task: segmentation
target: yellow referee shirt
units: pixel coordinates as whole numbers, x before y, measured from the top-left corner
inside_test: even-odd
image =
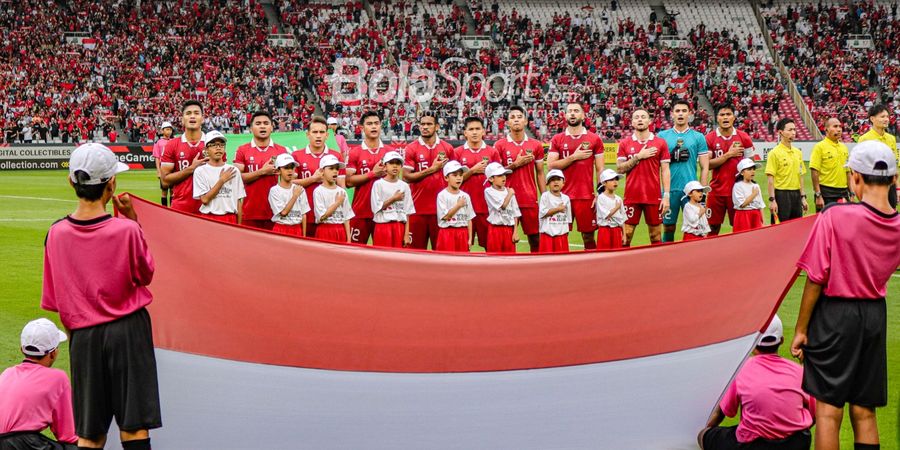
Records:
[[[787,147],[780,143],[768,153],[765,173],[774,177],[774,188],[778,190],[801,190],[801,176],[806,173],[805,165],[802,159],[802,152],[795,147]]]
[[[898,152],[896,137],[886,132],[884,134],[880,135],[876,132],[874,128],[870,128],[866,133],[859,137],[858,142],[862,142],[870,140],[877,140],[887,145],[895,153],[895,157],[900,161],[900,152]]]
[[[841,142],[826,138],[814,146],[811,153],[810,168],[819,172],[819,181],[820,185],[834,188],[844,189],[848,187],[847,180],[847,173],[849,169],[844,167],[847,162],[849,154],[848,147]]]

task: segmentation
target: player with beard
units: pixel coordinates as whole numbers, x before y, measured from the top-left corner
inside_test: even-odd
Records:
[[[436,207],[437,196],[447,185],[442,172],[444,164],[452,159],[454,150],[452,145],[440,139],[437,135],[437,122],[434,113],[426,112],[419,119],[419,139],[406,146],[403,176],[404,181],[409,183],[416,213],[409,217],[409,228],[412,239],[411,248],[426,249],[430,240],[432,250],[436,247],[439,228]]]
[[[581,233],[585,250],[596,249],[594,234],[596,223],[594,203],[596,194],[594,181],[604,168],[603,143],[599,136],[587,130],[584,124],[585,115],[581,103],[571,102],[566,105],[566,115],[567,127],[565,131],[554,136],[551,141],[547,159],[549,170],[557,169],[563,171],[566,182],[562,191],[570,198],[573,216],[577,222],[577,229]]]
[[[308,147],[293,152],[292,156],[297,163],[298,178],[293,181],[305,188],[308,204],[313,205],[313,192],[323,181],[322,172],[319,165],[321,159],[326,155],[330,154],[335,156],[340,161],[342,160],[339,152],[327,148],[325,144],[328,134],[326,120],[320,116],[313,116],[310,122],[307,134],[309,141]],[[315,237],[316,228],[317,226],[314,211],[310,211],[307,215],[307,237]],[[337,185],[343,188],[345,184],[345,176],[342,168],[338,170]]]
[[[381,139],[382,128],[382,120],[380,114],[374,111],[365,111],[359,119],[363,129],[364,139],[360,145],[351,148],[346,168],[346,186],[355,188],[352,206],[354,217],[350,219],[350,236],[353,243],[367,244],[374,230],[375,224],[373,220],[374,214],[371,208],[371,194],[374,181],[386,175],[386,169],[382,159],[389,151],[394,151],[393,147],[384,145]]]
[[[275,163],[275,159],[278,155],[287,153],[287,149],[273,142],[271,135],[273,124],[270,113],[263,111],[257,111],[252,114],[250,121],[250,129],[253,136],[251,142],[237,147],[234,165],[241,173],[246,193],[246,197],[243,203],[243,224],[254,228],[270,230],[275,226],[272,220],[272,212],[268,202],[269,191],[277,182]]]
[[[166,145],[162,158],[160,170],[164,184],[172,189],[171,208],[177,210],[189,213],[198,214],[202,203],[197,199],[193,198],[193,171],[207,162],[208,158],[203,155],[204,144],[202,140],[203,136],[202,126],[204,118],[202,105],[197,100],[188,100],[182,104],[182,123],[184,131],[180,138],[170,140]]]
[[[680,194],[689,181],[697,181],[697,168],[699,163],[701,171],[699,180],[702,185],[707,186],[709,167],[709,155],[706,140],[703,134],[690,127],[689,119],[692,114],[690,105],[686,100],[675,99],[672,104],[671,114],[673,122],[673,128],[659,132],[658,136],[666,141],[669,148],[672,159],[670,163],[671,181],[671,191],[677,195],[670,195],[669,209],[663,216],[664,231],[662,238],[662,242],[674,242],[676,226],[682,205]]]
[[[735,111],[733,106],[724,104],[716,107],[716,118],[718,126],[715,130],[706,135],[707,146],[711,155],[708,167],[714,171],[710,186],[711,190],[707,198],[708,217],[711,230],[709,236],[718,235],[727,213],[729,220],[733,227],[734,219],[734,210],[732,194],[738,164],[745,156],[745,151],[753,149],[753,142],[749,135],[735,128]]]
[[[520,221],[523,233],[527,236],[531,252],[536,254],[539,250],[540,235],[538,213],[538,200],[537,193],[546,191],[546,185],[543,168],[544,147],[540,141],[533,139],[529,139],[525,132],[528,121],[524,108],[515,104],[509,110],[507,118],[507,125],[509,132],[506,137],[496,142],[495,146],[505,167],[513,172],[507,177],[506,185],[514,190],[521,214]]]

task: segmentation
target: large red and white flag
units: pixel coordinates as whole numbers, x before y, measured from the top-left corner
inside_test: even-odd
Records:
[[[767,324],[797,273],[795,264],[813,221],[812,217],[768,228],[698,241],[618,251],[546,255],[484,256],[376,249],[288,237],[200,219],[135,198],[135,208],[157,265],[151,308],[165,427],[153,433],[154,444],[164,448],[473,448],[544,449],[551,448],[692,449],[711,409]]]

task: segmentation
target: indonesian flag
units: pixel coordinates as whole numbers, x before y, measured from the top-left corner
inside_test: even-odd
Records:
[[[90,50],[95,49],[98,43],[98,40],[94,38],[84,38],[83,37],[82,42],[83,47]]]
[[[195,91],[196,95],[200,96],[204,96],[207,95],[207,88],[204,86],[199,86],[195,88]]]
[[[359,448],[449,448],[534,449],[559,448],[667,449],[696,448],[696,435],[776,310],[797,273],[796,263],[815,217],[810,217],[762,229],[693,241],[623,250],[549,255],[498,256],[384,249],[290,237],[207,220],[131,197],[156,265],[151,313],[166,427],[154,431],[153,441],[162,448],[297,448],[336,449]]]

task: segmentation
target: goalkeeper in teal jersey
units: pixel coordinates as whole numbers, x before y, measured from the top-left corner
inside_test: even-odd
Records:
[[[671,115],[674,127],[657,133],[659,137],[665,140],[670,150],[671,158],[670,166],[671,178],[670,192],[680,192],[691,181],[696,181],[698,162],[701,169],[700,184],[707,186],[709,170],[709,155],[706,140],[703,134],[689,127],[689,119],[692,114],[691,108],[687,100],[675,99],[672,105]],[[682,205],[679,195],[671,195],[670,200],[670,206],[663,218],[664,232],[662,238],[662,242],[674,242],[676,225]]]

